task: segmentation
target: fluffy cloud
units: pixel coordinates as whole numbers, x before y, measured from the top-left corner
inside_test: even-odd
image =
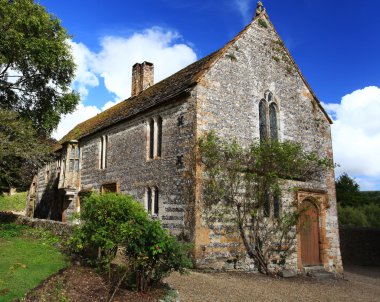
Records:
[[[128,37],[112,36],[107,36],[100,39],[101,50],[97,53],[93,52],[83,43],[77,43],[73,41],[69,41],[77,68],[75,79],[72,87],[80,93],[82,101],[86,100],[89,90],[100,85],[100,80],[103,80],[105,88],[114,96],[114,99],[105,103],[101,109],[94,106],[86,106],[82,103],[77,107],[76,111],[62,118],[57,130],[53,134],[54,138],[59,139],[69,131],[77,124],[111,107],[117,103],[129,97],[131,93],[131,84],[132,66],[137,62],[149,61],[155,64],[155,83],[165,78],[193,62],[197,59],[196,53],[187,44],[181,43],[181,38],[180,34],[174,31],[156,27],[134,33],[134,34]]]
[[[137,62],[149,61],[155,64],[155,83],[174,73],[183,67],[188,65],[196,60],[196,54],[190,47],[184,44],[173,44],[181,37],[178,33],[171,31],[166,31],[160,28],[152,28],[139,33],[136,33],[129,38],[125,38],[112,36],[104,37],[101,41],[102,50],[97,56],[96,63],[92,69],[101,76],[104,80],[105,85],[108,90],[116,95],[118,99],[124,99],[130,96],[131,92],[131,83],[132,65]]]
[[[343,97],[340,104],[324,104],[324,106],[333,118],[334,122],[332,129],[335,161],[341,166],[337,170],[337,176],[346,171],[350,176],[357,177],[357,181],[361,186],[362,189],[372,189],[380,186],[378,179],[380,178],[380,97],[380,88],[372,86],[357,90]]]
[[[80,103],[77,107],[75,111],[73,113],[65,115],[61,120],[59,124],[57,129],[53,132],[52,136],[57,139],[60,139],[66,134],[75,126],[80,123],[92,117],[101,112],[102,111],[95,106],[86,106],[82,103]]]

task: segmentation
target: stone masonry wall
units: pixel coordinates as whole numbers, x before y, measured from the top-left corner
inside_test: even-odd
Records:
[[[330,122],[318,106],[317,102],[301,77],[270,22],[264,15],[261,22],[255,21],[226,49],[224,57],[216,61],[197,86],[197,138],[207,131],[213,130],[220,136],[224,138],[237,138],[239,142],[246,146],[254,139],[259,139],[259,103],[266,91],[272,92],[279,111],[278,117],[279,123],[279,139],[301,142],[307,151],[317,151],[320,155],[332,158]],[[307,191],[321,191],[326,192],[328,207],[324,207],[325,219],[320,220],[320,227],[326,234],[325,252],[329,255],[324,263],[326,268],[341,270],[342,266],[340,257],[334,179],[333,169],[314,183],[293,183],[288,186],[297,186]],[[199,213],[196,228],[196,256],[201,259],[197,264],[205,266],[209,263],[222,262],[233,254],[237,249],[236,239],[223,238],[217,234],[218,230],[213,230],[208,228],[203,216]],[[282,202],[282,206],[284,210],[294,207],[296,196],[284,194]],[[299,262],[299,255],[295,254],[289,261],[289,265],[295,268]],[[201,209],[200,190],[198,185],[197,208]]]
[[[187,160],[193,149],[195,136],[194,132],[195,116],[193,96],[189,97],[140,115],[128,121],[93,135],[80,141],[80,146],[82,151],[81,168],[81,190],[91,190],[100,191],[103,184],[116,183],[120,192],[131,195],[141,202],[145,203],[146,187],[157,187],[159,191],[159,207],[158,216],[165,227],[175,234],[182,234],[188,239],[190,235],[191,216],[189,212],[189,200],[192,200],[189,190],[192,184],[189,177],[191,169]],[[148,120],[158,116],[162,117],[162,157],[148,160],[147,138]],[[107,135],[107,168],[99,169],[100,141],[103,135]]]

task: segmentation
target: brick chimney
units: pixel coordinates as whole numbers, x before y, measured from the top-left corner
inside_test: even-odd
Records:
[[[152,63],[144,61],[143,63],[136,63],[132,68],[132,93],[131,95],[132,97],[137,95],[147,88],[153,85],[154,83],[154,66]]]

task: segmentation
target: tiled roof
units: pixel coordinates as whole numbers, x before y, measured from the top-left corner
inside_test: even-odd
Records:
[[[187,89],[195,85],[200,76],[202,76],[216,58],[223,53],[223,48],[190,65],[169,77],[144,90],[138,95],[125,100],[118,104],[79,124],[61,139],[55,149],[59,150],[65,142],[72,140],[77,140],[128,118],[157,105],[165,102],[171,100],[182,93]]]

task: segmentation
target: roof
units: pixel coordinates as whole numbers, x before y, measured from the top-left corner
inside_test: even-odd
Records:
[[[270,19],[264,10],[260,15],[256,16],[253,21],[249,24],[229,42],[222,48],[198,61],[195,62],[169,77],[144,90],[136,96],[131,97],[91,118],[79,124],[61,139],[56,146],[55,150],[57,151],[62,148],[62,144],[71,140],[78,140],[84,137],[97,132],[105,128],[127,119],[137,114],[155,106],[174,99],[196,84],[198,81],[212,65],[216,60],[225,54],[231,44],[232,44],[248,29],[251,24],[263,16]],[[297,71],[317,102],[318,105],[327,118],[330,123],[332,123],[331,119],[326,112],[294,61],[288,50],[284,48],[291,59]],[[274,30],[279,39],[281,39],[273,27]]]
[[[223,48],[190,65],[169,77],[142,91],[139,95],[131,97],[91,118],[79,124],[61,139],[55,149],[59,150],[65,142],[72,140],[77,140],[94,133],[98,131],[128,118],[157,105],[173,99],[196,84],[197,80],[202,76],[216,58],[223,53]]]

